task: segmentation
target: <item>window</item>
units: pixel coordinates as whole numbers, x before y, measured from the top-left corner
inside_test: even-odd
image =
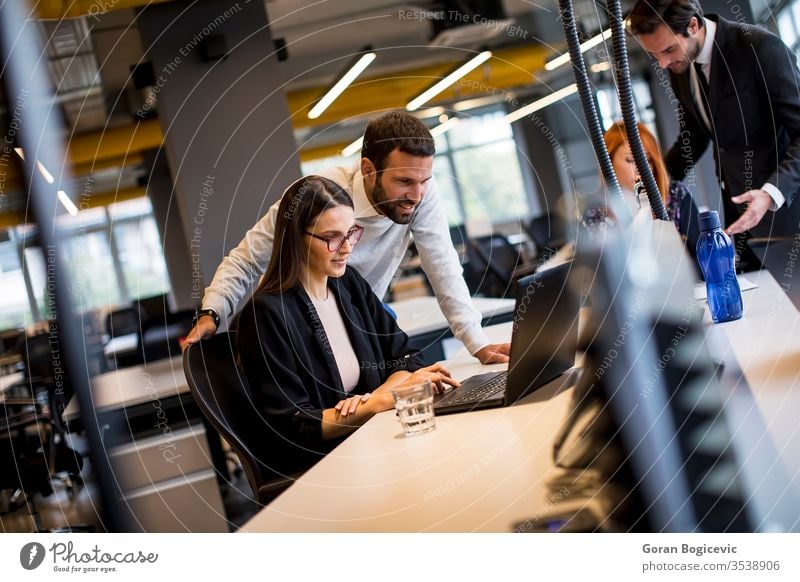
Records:
[[[149,199],[141,198],[118,203],[110,206],[86,209],[74,217],[63,215],[58,217],[57,223],[64,237],[63,251],[66,262],[66,273],[77,309],[82,312],[118,306],[140,298],[169,293],[170,286],[160,238]],[[49,299],[47,291],[46,259],[39,246],[34,228],[27,225],[8,230],[7,242],[0,243],[0,272],[3,282],[3,292],[0,296],[0,329],[18,328],[48,317]]]
[[[28,302],[26,286],[18,248],[14,241],[0,242],[0,277],[3,282],[3,291],[0,295],[0,329],[17,328],[32,324],[33,320],[30,306]]]
[[[781,38],[797,56],[800,56],[800,0],[791,0],[784,4],[775,17],[778,33]],[[767,11],[768,16],[773,12]]]
[[[652,106],[651,94],[647,83],[641,79],[631,79],[631,85],[637,120],[643,123],[653,134],[657,135],[655,124],[655,112]],[[616,86],[599,88],[596,94],[599,112],[604,128],[607,129],[616,122],[623,119]]]
[[[156,223],[152,216],[152,208],[150,202],[146,197],[113,205],[108,208],[112,219],[114,242],[128,295],[131,300],[169,293],[170,286],[160,238]]]
[[[446,147],[437,147],[437,157],[446,159],[451,169],[448,173],[436,173],[438,183],[450,224],[497,223],[531,215],[530,194],[525,187],[516,144],[510,124],[504,119],[505,111],[501,108],[494,108],[472,116],[462,118],[452,129],[440,136]]]

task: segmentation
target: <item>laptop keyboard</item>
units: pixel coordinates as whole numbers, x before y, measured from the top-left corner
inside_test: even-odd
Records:
[[[465,390],[462,388],[455,391],[451,396],[444,401],[447,405],[460,404],[470,402],[479,402],[488,398],[505,390],[507,378],[507,372],[504,371],[484,382],[468,388]]]

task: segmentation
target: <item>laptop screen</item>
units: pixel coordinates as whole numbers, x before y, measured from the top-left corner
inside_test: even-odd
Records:
[[[572,288],[569,282],[572,265],[571,261],[523,278],[518,281],[506,397],[508,402],[513,402],[526,394],[543,386],[562,374],[574,365],[578,334],[578,320],[580,308],[580,296]]]

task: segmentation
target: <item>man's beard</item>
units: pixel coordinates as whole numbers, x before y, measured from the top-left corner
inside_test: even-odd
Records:
[[[404,199],[393,201],[389,201],[385,191],[382,186],[380,173],[379,173],[372,191],[372,198],[374,207],[382,214],[397,224],[409,224],[415,215],[418,204],[414,207],[414,212],[410,214],[401,214],[398,208],[401,203],[408,203],[413,204],[413,202]]]

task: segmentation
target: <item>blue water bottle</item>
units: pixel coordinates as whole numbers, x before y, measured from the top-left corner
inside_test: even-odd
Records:
[[[742,317],[743,311],[743,304],[741,292],[735,271],[734,256],[734,250],[730,237],[721,229],[718,211],[707,211],[699,213],[698,220],[701,232],[696,248],[698,261],[706,282],[708,303],[713,321],[718,323],[736,320]]]

